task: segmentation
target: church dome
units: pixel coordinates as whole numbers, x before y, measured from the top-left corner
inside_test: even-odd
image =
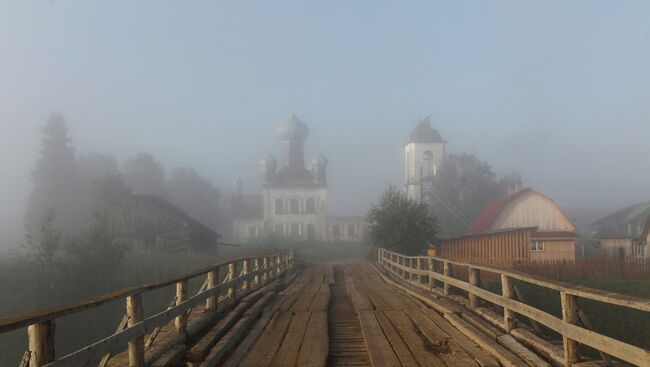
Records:
[[[409,143],[446,143],[441,137],[438,131],[431,127],[429,118],[425,118],[419,122],[418,126],[414,129],[410,136]]]
[[[279,125],[276,132],[280,140],[295,140],[304,141],[308,137],[309,133],[309,129],[306,124],[301,121],[295,114],[292,114],[290,118],[285,122]]]

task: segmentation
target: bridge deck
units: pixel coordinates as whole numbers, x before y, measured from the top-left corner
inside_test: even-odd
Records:
[[[272,292],[253,294],[245,298],[228,313],[215,317],[208,330],[189,338],[191,342],[168,349],[162,357],[149,361],[154,366],[363,366],[500,366],[496,358],[456,329],[442,316],[399,289],[390,285],[368,264],[320,265],[306,267],[285,289]],[[546,365],[542,363],[527,363],[504,351],[513,366]],[[160,341],[174,336],[173,326],[166,326],[161,332]],[[195,310],[190,317],[190,322],[207,317],[202,310]],[[118,355],[108,365],[124,365],[125,356]]]

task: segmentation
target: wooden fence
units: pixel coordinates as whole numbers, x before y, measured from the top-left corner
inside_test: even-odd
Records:
[[[478,308],[480,299],[504,308],[502,328],[508,333],[515,327],[515,314],[520,314],[553,330],[562,335],[563,341],[563,363],[569,367],[579,362],[579,344],[589,346],[605,354],[639,366],[650,366],[650,351],[595,332],[581,326],[577,300],[581,298],[641,311],[650,312],[650,299],[646,299],[597,290],[573,285],[511,270],[505,270],[487,266],[460,262],[436,257],[423,257],[406,256],[383,249],[378,250],[378,265],[406,281],[431,292],[435,290],[437,281],[443,284],[442,293],[449,297],[451,286],[466,292],[470,309]],[[513,287],[513,280],[521,281],[559,292],[561,301],[562,318],[560,318],[517,300]],[[480,273],[492,273],[500,277],[502,288],[501,295],[491,292],[480,287]],[[467,280],[460,279],[451,273],[451,266],[465,269]]]
[[[129,366],[145,367],[145,335],[150,335],[146,343],[149,346],[162,327],[173,320],[177,332],[185,332],[187,325],[187,317],[192,308],[204,303],[206,310],[216,310],[219,302],[235,300],[248,294],[290,271],[295,267],[296,260],[292,249],[268,256],[242,258],[223,262],[178,278],[150,285],[126,289],[109,294],[87,301],[79,302],[62,307],[27,313],[8,318],[0,319],[0,334],[22,328],[27,328],[29,342],[21,366],[37,367],[92,366],[105,366],[110,356],[128,349]],[[106,338],[65,356],[55,358],[55,322],[57,318],[95,308],[110,302],[125,299],[126,313],[114,334]],[[172,285],[176,285],[176,295],[166,310],[149,317],[144,318],[142,297],[144,293]],[[196,295],[188,297],[188,283],[191,279],[206,275],[204,283]],[[220,269],[227,269],[227,274],[223,280],[218,280]]]

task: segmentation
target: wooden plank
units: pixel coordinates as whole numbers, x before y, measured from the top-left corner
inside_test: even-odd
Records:
[[[330,293],[328,292],[318,292],[314,298],[313,302],[312,303],[309,308],[309,311],[327,311],[330,299]]]
[[[269,322],[278,311],[271,309],[273,310],[265,310],[253,328],[238,347],[224,363],[224,367],[234,367],[239,365],[249,352],[249,350],[255,343],[263,332]]]
[[[259,316],[264,306],[275,294],[271,292],[261,298],[245,312],[242,317],[215,346],[200,365],[200,367],[214,367],[219,365],[226,354],[236,347],[237,344],[253,321]]]
[[[240,365],[242,367],[265,367],[270,365],[284,337],[286,331],[291,320],[291,315],[287,313],[278,313],[267,327],[254,347]]]
[[[487,337],[463,320],[458,315],[452,314],[445,314],[444,316],[453,326],[475,342],[483,349],[493,356],[505,367],[518,367],[523,366],[526,364],[512,353],[500,345],[495,341]]]
[[[515,338],[510,335],[505,334],[498,337],[497,342],[509,350],[519,358],[526,362],[529,366],[536,367],[550,367],[550,364],[543,360],[536,354],[531,351],[515,340]]]
[[[181,363],[184,356],[184,352],[187,346],[184,345],[178,345],[173,347],[164,354],[158,359],[149,366],[154,367],[170,367],[175,366]]]
[[[417,362],[404,342],[401,338],[388,318],[383,312],[376,312],[375,315],[385,335],[401,364],[405,367],[414,366],[418,366]]]
[[[443,367],[445,366],[444,362],[435,355],[427,350],[425,340],[415,333],[415,329],[413,324],[403,311],[399,310],[389,310],[384,312],[402,338],[420,366],[431,367]],[[472,363],[466,366],[471,367]]]
[[[271,365],[274,366],[290,366],[295,365],[300,349],[303,340],[305,336],[307,326],[312,312],[299,312],[294,314],[281,345]]]
[[[317,312],[312,312],[302,344],[298,355],[297,366],[316,367],[323,367],[326,365],[329,349],[328,322],[326,310]]]

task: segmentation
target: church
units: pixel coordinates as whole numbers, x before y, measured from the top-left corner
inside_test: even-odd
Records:
[[[233,232],[236,242],[245,242],[273,235],[293,240],[338,241],[362,241],[367,231],[365,217],[331,217],[327,215],[328,209],[327,160],[321,153],[311,161],[311,165],[307,169],[304,157],[304,144],[310,132],[308,126],[294,115],[278,126],[276,132],[280,145],[280,163],[270,154],[260,162],[260,171],[263,181],[259,194],[244,194],[241,179],[235,183]]]

